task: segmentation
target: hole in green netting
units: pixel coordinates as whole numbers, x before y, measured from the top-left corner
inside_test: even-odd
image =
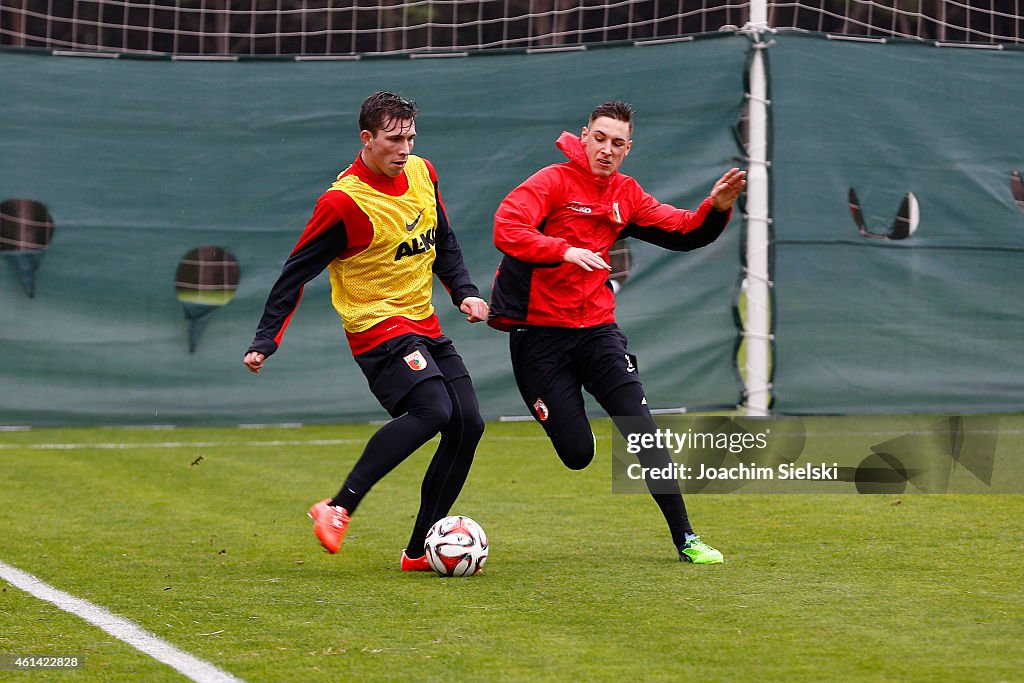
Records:
[[[1019,208],[1024,212],[1024,184],[1020,171],[1013,171],[1011,174],[1011,180],[1010,184],[1011,188],[1011,192],[1016,203]]]
[[[213,306],[223,306],[232,299],[239,283],[240,275],[240,267],[236,258],[225,248],[218,246],[202,246],[190,250],[179,262],[175,278],[175,286],[177,297],[181,302]]]
[[[618,240],[609,248],[609,259],[611,267],[611,271],[609,275],[609,285],[616,294],[619,291],[631,274],[633,265],[630,247],[626,240]]]
[[[901,203],[894,221],[887,233],[880,233],[870,230],[866,223],[859,198],[855,190],[852,186],[848,192],[848,205],[853,219],[861,236],[869,239],[897,241],[907,239],[915,233],[919,225],[920,219],[920,212],[918,200],[912,192],[908,192]]]
[[[213,311],[226,304],[233,298],[240,279],[240,267],[236,258],[226,249],[219,246],[208,245],[191,249],[179,262],[175,277],[175,287],[177,298],[182,304],[189,327],[189,352],[194,352]]]
[[[26,199],[9,199],[0,203],[0,251],[12,251],[16,252],[45,250],[50,244],[54,230],[53,220],[45,206],[37,201]]]
[[[11,264],[21,285],[30,298],[35,294],[35,274],[38,269],[44,251],[49,247],[54,231],[53,220],[47,208],[39,202],[31,199],[15,198],[0,202],[0,253]]]

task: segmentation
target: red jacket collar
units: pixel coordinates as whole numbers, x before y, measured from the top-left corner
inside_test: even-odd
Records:
[[[556,141],[556,146],[562,151],[565,156],[596,183],[608,183],[617,173],[607,177],[601,177],[594,174],[591,170],[585,151],[583,143],[579,137],[564,130]]]

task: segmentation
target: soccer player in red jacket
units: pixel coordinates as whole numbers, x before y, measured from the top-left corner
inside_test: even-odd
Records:
[[[251,372],[260,372],[268,356],[277,351],[306,284],[326,268],[330,272],[333,304],[340,316],[350,348],[375,397],[394,418],[373,435],[336,496],[313,505],[309,510],[316,536],[328,551],[337,554],[353,513],[372,486],[437,433],[442,436],[422,482],[420,506],[407,547],[401,554],[402,571],[430,571],[423,549],[428,527],[448,513],[467,477],[484,426],[469,373],[450,339],[443,335],[431,301],[433,277],[437,275],[469,322],[481,322],[487,318],[487,304],[472,281],[439,194],[437,176],[430,162],[411,153],[416,135],[414,103],[384,90],[364,100],[359,117],[362,148],[354,161],[320,198],[309,221],[270,293],[254,339],[243,359]]]
[[[595,438],[585,411],[582,388],[593,395],[621,429],[643,423],[645,430],[656,430],[625,336],[614,321],[614,294],[609,284],[608,250],[618,238],[633,237],[681,252],[708,245],[720,235],[730,218],[733,205],[745,185],[745,172],[734,168],[724,174],[695,212],[659,203],[632,178],[617,171],[632,145],[633,107],[623,102],[611,101],[596,107],[579,138],[565,131],[556,142],[569,161],[543,168],[514,189],[501,203],[495,215],[494,241],[504,256],[497,271],[492,292],[489,325],[510,333],[511,360],[518,387],[529,410],[544,429],[565,466],[575,470],[585,468],[595,456]],[[665,518],[681,560],[702,564],[721,563],[724,557],[693,532],[677,482],[660,482],[653,495]],[[665,449],[649,449],[638,456],[644,466],[657,467],[672,462]]]

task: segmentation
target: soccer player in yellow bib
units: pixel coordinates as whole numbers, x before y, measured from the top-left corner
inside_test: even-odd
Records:
[[[401,554],[402,571],[430,570],[424,555],[424,538],[431,524],[448,514],[466,479],[484,426],[469,373],[450,339],[443,335],[431,302],[433,277],[438,277],[471,324],[488,318],[488,306],[472,281],[439,194],[437,174],[428,160],[411,154],[416,134],[416,104],[391,92],[378,92],[365,100],[358,115],[362,148],[354,161],[321,196],[308,223],[271,290],[254,339],[244,357],[245,366],[258,374],[269,356],[277,350],[306,284],[326,268],[330,273],[333,305],[339,314],[354,358],[366,377],[372,393],[393,418],[371,438],[337,494],[310,507],[315,535],[329,552],[337,554],[352,516],[363,497],[376,483],[435,434],[442,436],[422,482],[420,506],[408,544]]]

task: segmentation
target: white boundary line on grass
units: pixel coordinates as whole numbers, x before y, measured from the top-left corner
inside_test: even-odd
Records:
[[[90,602],[54,588],[34,576],[0,561],[0,577],[12,585],[65,611],[73,614],[151,657],[171,667],[196,683],[245,682],[207,662],[185,652],[158,637],[132,622]]]
[[[123,443],[111,442],[88,443],[76,442],[34,443],[0,443],[0,451],[9,450],[113,450],[195,448],[238,447],[250,448],[267,447],[324,446],[354,445],[366,443],[366,439],[312,439],[307,440],[227,441],[203,441],[127,442]],[[827,431],[776,435],[783,438],[803,438],[808,435],[819,436],[862,436],[885,437],[942,435],[946,432],[930,430],[891,430],[887,431]],[[488,436],[487,440],[498,441],[547,441],[548,437],[544,435],[535,436]],[[1024,434],[1023,429],[998,429],[996,430],[971,430],[971,434],[988,434],[1017,436]],[[605,435],[597,435],[598,440],[607,439]],[[437,441],[436,435],[431,441]]]
[[[186,441],[117,443],[113,442],[89,443],[75,442],[53,443],[0,443],[0,450],[125,450],[150,448],[157,449],[170,449],[190,447],[196,448],[239,447],[251,448],[256,447],[324,446],[365,444],[367,439],[316,439],[312,440],[227,441],[214,441],[192,442]],[[494,436],[489,439],[501,441],[546,441],[548,437],[541,435],[536,436]]]
[[[349,445],[365,443],[366,439],[326,439],[322,440],[299,440],[287,441],[283,440],[263,441],[208,441],[198,442],[180,441],[158,442],[133,442],[121,443],[111,442],[89,443],[78,442],[48,443],[0,444],[0,450],[107,450],[124,450],[149,448],[160,449],[172,449],[189,447],[200,448],[229,447],[248,447],[317,446]]]

